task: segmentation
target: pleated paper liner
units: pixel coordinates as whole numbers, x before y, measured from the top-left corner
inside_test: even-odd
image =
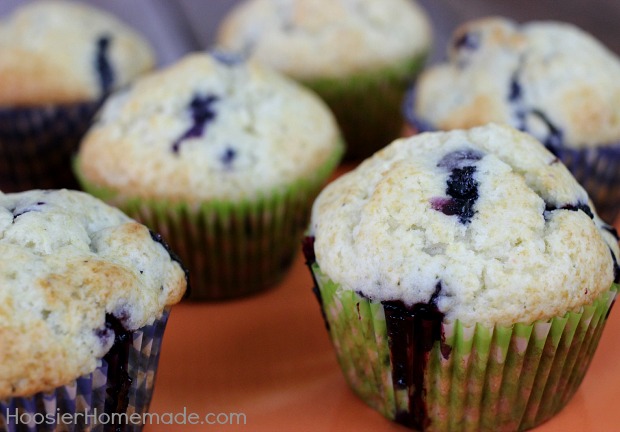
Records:
[[[311,268],[318,286],[319,296],[334,347],[341,367],[348,383],[361,399],[388,418],[418,430],[441,431],[511,431],[530,429],[549,419],[564,407],[579,387],[593,357],[617,290],[615,285],[591,304],[583,306],[582,310],[544,321],[508,326],[463,325],[459,322],[441,325],[441,341],[436,341],[423,355],[424,369],[415,369],[420,356],[415,355],[421,335],[414,332],[419,328],[407,322],[401,333],[387,330],[391,323],[385,317],[393,313],[383,303],[371,301],[351,291],[339,290],[337,285],[323,274],[315,263]],[[431,328],[430,320],[420,328]],[[424,372],[416,379],[416,372]]]
[[[307,86],[317,92],[332,110],[343,133],[347,148],[345,158],[351,160],[361,160],[370,156],[400,136],[403,122],[401,111],[402,99],[407,87],[421,69],[426,58],[426,53],[394,66],[375,70],[371,72],[340,78],[330,78],[301,81]]]
[[[609,224],[613,224],[620,211],[620,142],[612,144],[582,149],[558,148],[552,150],[556,155],[567,167],[581,185],[585,188],[594,204],[600,217]]]
[[[183,203],[140,199],[120,199],[110,192],[89,184],[81,179],[82,185],[86,191],[119,207],[127,214],[160,233],[189,269],[191,283],[190,300],[217,300],[234,298],[255,293],[277,284],[289,269],[298,250],[302,232],[308,223],[311,204],[323,185],[339,163],[343,149],[340,145],[325,164],[307,179],[300,179],[284,189],[265,194],[254,199],[237,202],[211,201],[195,206]]]
[[[620,141],[581,149],[575,149],[567,147],[559,147],[549,148],[568,169],[588,193],[595,206],[598,215],[607,223],[613,224],[620,212]],[[415,98],[415,86],[408,88],[402,108],[402,113],[407,122],[403,134],[407,136],[419,133],[438,130],[417,115],[413,110]]]
[[[140,432],[143,428],[142,420],[149,407],[152,397],[162,338],[169,314],[168,308],[154,323],[132,332],[132,345],[120,348],[128,359],[126,365],[107,356],[102,359],[100,366],[91,373],[80,377],[73,382],[50,391],[38,393],[30,397],[15,397],[0,401],[0,430],[10,432],[76,432],[81,431],[104,432]],[[130,379],[130,386],[125,395],[119,395],[117,380],[125,375]],[[113,413],[125,413],[127,417],[114,417]],[[117,424],[124,419],[128,421],[122,425]],[[125,393],[125,383],[120,393]]]
[[[71,171],[71,161],[81,139],[89,127],[101,101],[27,108],[0,108],[0,190],[6,193],[37,189],[78,189],[78,184]]]

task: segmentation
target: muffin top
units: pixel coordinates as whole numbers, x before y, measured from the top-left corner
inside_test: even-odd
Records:
[[[246,0],[231,11],[224,20],[219,30],[218,43],[226,48],[250,53],[263,62],[297,79],[332,78],[389,67],[399,62],[411,59],[426,52],[430,44],[431,30],[429,21],[424,11],[412,0]]]
[[[49,103],[69,103],[96,100],[112,90],[124,85],[139,74],[152,68],[154,61],[152,50],[145,40],[110,14],[91,7],[84,2],[73,2],[58,0],[40,0],[24,4],[0,22],[0,106],[28,106]]]
[[[160,238],[119,211],[84,193],[75,191],[34,190],[15,194],[0,194],[0,279],[2,287],[0,291],[0,361],[0,398],[29,395],[65,384],[82,375],[92,372],[114,343],[114,332],[106,326],[106,314],[112,315],[128,330],[134,330],[151,323],[162,315],[164,308],[179,301],[187,287],[183,269],[170,255]]]
[[[208,200],[235,200],[252,199],[261,194],[280,190],[301,178],[307,178],[342,152],[342,142],[333,115],[316,95],[277,73],[223,52],[209,54],[193,54],[168,68],[140,79],[127,91],[114,95],[106,101],[100,117],[80,145],[78,171],[85,181],[111,190],[121,196],[159,199],[198,203]]]
[[[456,30],[448,50],[449,62],[432,67],[421,76],[417,84],[414,112],[417,117],[439,129],[466,128],[492,122],[503,122],[530,133],[550,148],[562,146],[581,148],[620,142],[620,59],[587,33],[571,25],[555,22],[533,22],[521,25],[503,18],[486,18],[465,24]]]
[[[579,308],[610,287],[617,271],[618,246],[615,230],[601,221],[590,207],[587,194],[561,163],[532,137],[509,127],[492,124],[469,130],[427,133],[396,141],[326,187],[314,204],[311,225],[317,262],[324,273],[346,290],[353,290],[373,300],[401,300],[405,305],[432,304],[445,314],[445,321],[460,320],[464,323],[511,324],[549,318]]]

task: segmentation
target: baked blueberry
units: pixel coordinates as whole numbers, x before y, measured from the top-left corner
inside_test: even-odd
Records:
[[[431,201],[432,208],[447,215],[455,215],[459,217],[459,221],[464,224],[470,223],[475,213],[474,206],[478,197],[478,183],[475,179],[476,168],[473,164],[484,156],[483,153],[477,150],[466,149],[452,152],[443,157],[437,165],[451,170],[447,183],[446,194],[451,198],[433,198]]]
[[[227,147],[226,149],[220,158],[220,159],[222,163],[225,167],[230,168],[232,165],[234,161],[237,156],[237,152],[234,148],[230,147]]]
[[[245,62],[245,56],[238,52],[234,52],[215,49],[209,52],[212,57],[220,63],[229,66],[234,66]]]
[[[509,101],[513,103],[522,100],[522,87],[519,82],[516,76],[513,76],[513,77],[510,83],[509,95],[508,97]]]
[[[29,205],[25,207],[19,208],[15,208],[11,210],[13,214],[13,223],[20,216],[26,213],[33,211],[42,211],[39,207],[45,204],[45,202],[39,201],[32,205]]]
[[[190,110],[193,122],[192,126],[178,139],[173,144],[172,149],[174,153],[179,153],[181,142],[187,139],[201,137],[204,133],[205,128],[209,122],[213,121],[216,117],[216,112],[213,107],[213,104],[219,101],[219,97],[215,95],[209,95],[203,96],[199,95],[195,95],[189,105],[189,110]]]
[[[109,57],[109,53],[113,39],[109,34],[101,37],[97,40],[96,61],[96,68],[98,75],[100,85],[101,93],[106,94],[111,91],[114,84],[115,75]]]
[[[458,50],[464,50],[473,51],[477,50],[480,46],[481,42],[481,35],[477,32],[465,32],[453,41],[453,46]]]

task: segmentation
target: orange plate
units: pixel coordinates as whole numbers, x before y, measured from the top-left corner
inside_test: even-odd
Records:
[[[361,402],[347,386],[342,375],[322,320],[318,304],[311,290],[312,280],[299,253],[292,268],[281,284],[266,292],[246,299],[217,303],[182,303],[174,308],[165,335],[151,412],[160,415],[160,421],[173,424],[149,424],[144,432],[197,431],[250,431],[254,432],[295,431],[321,432],[326,431],[404,431],[409,430],[387,420]],[[620,344],[616,343],[620,333],[620,310],[611,313],[597,352],[583,383],[567,407],[555,417],[535,430],[539,432],[564,432],[581,431],[620,432]],[[187,421],[192,420],[202,424],[179,424]],[[219,413],[221,422],[234,424],[215,424]],[[245,416],[245,425],[241,417],[228,414],[241,414]]]
[[[265,293],[246,299],[214,304],[185,303],[174,308],[166,331],[151,413],[196,413],[204,418],[211,413],[245,413],[246,425],[188,425],[184,426],[152,425],[145,428],[145,432],[196,431],[296,431],[357,431],[406,431],[409,430],[386,420],[359,400],[348,388],[342,376],[320,315],[319,306],[310,289],[312,281],[300,255],[290,273],[280,285]],[[614,310],[611,314],[594,359],[582,385],[567,407],[557,416],[535,430],[541,432],[595,431],[600,432],[620,431],[620,344],[616,343],[620,332],[620,310]],[[216,421],[211,415],[207,421]]]

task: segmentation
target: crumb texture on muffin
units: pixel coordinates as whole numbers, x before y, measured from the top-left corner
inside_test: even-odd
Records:
[[[326,77],[339,77],[386,67],[422,54],[429,48],[431,36],[430,23],[423,9],[412,0],[383,0],[379,2],[372,0],[250,0],[239,4],[225,19],[218,34],[218,43],[225,48],[250,53],[261,61],[297,79],[308,79]]]
[[[125,85],[136,76],[152,68],[154,64],[154,53],[145,39],[109,13],[94,8],[83,2],[74,2],[63,0],[40,0],[22,5],[0,22],[0,106],[26,106],[50,103],[69,103],[96,100],[107,93]]]
[[[532,134],[551,149],[563,146],[577,148],[620,143],[620,58],[587,33],[572,25],[556,22],[532,22],[520,25],[507,19],[495,17],[468,22],[457,29],[448,48],[449,61],[431,68],[421,75],[416,87],[415,106],[411,107],[417,117],[442,130],[479,126],[491,122],[502,122]]]
[[[0,195],[0,272],[0,347],[0,398],[29,395],[69,383],[74,379],[95,369],[114,342],[114,333],[106,324],[106,314],[112,315],[128,330],[136,330],[160,317],[165,307],[180,301],[186,287],[184,271],[147,229],[119,211],[84,193],[64,190],[56,191],[35,191]]]
[[[262,193],[272,193],[300,179],[309,177],[328,161],[342,146],[340,134],[332,113],[317,96],[290,80],[255,63],[242,61],[220,53],[191,55],[168,68],[140,79],[129,90],[112,96],[105,104],[100,117],[80,146],[78,170],[84,180],[128,197],[152,198],[189,202],[217,199],[231,200],[252,199]]]
[[[611,286],[617,267],[618,247],[615,231],[596,216],[587,195],[561,163],[532,137],[507,126],[490,125],[465,131],[428,133],[397,141],[364,162],[356,169],[328,185],[314,204],[310,234],[315,237],[316,260],[322,272],[345,289],[379,301],[399,300],[409,306],[433,302],[448,322],[458,319],[465,323],[514,324],[557,316],[588,303]]]

